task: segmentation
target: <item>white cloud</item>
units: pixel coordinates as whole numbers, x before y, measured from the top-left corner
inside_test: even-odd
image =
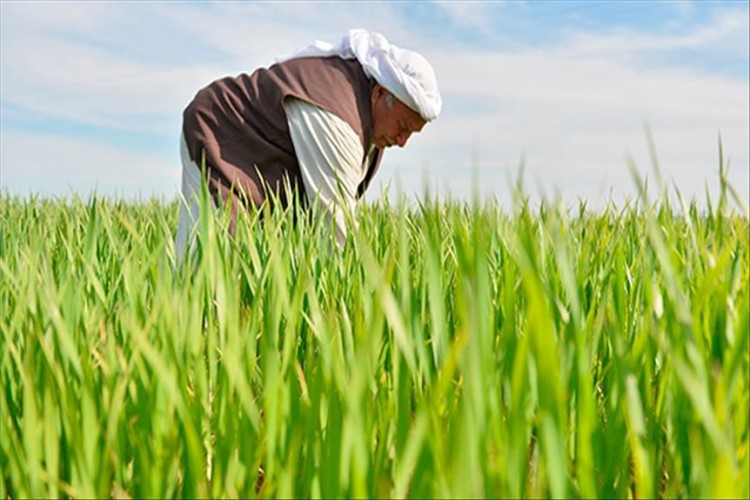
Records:
[[[59,0],[54,2],[1,2],[0,7],[2,14],[3,39],[10,39],[18,33],[22,33],[30,30],[42,32],[64,31],[70,33],[89,34],[103,33],[104,22],[112,11],[111,6],[104,2],[95,2],[81,1],[75,2]]]
[[[687,17],[693,14],[696,10],[695,0],[673,0],[667,4],[675,8],[678,14],[683,17]]]
[[[288,54],[315,39],[334,41],[350,28],[363,27],[388,33],[392,36],[410,32],[410,27],[407,21],[395,15],[387,2],[361,2],[344,8],[341,3],[289,2],[232,2],[216,4],[211,10],[200,5],[179,9],[164,7],[164,14],[180,28],[192,34],[198,40],[242,61],[253,60],[252,66],[271,64],[277,58]]]
[[[492,36],[497,34],[496,17],[497,10],[504,2],[461,1],[437,1],[433,4],[448,16],[453,24],[462,28],[472,28],[477,36]]]
[[[625,54],[633,55],[643,51],[667,52],[685,49],[705,49],[719,45],[724,50],[731,50],[747,54],[748,48],[747,43],[742,43],[748,39],[748,12],[743,9],[732,9],[718,13],[705,24],[685,33],[659,34],[644,34],[631,29],[620,28],[609,34],[591,33],[571,33],[570,43],[561,53],[569,52],[577,56],[592,54],[606,55]]]
[[[177,140],[175,140],[175,155],[165,157],[98,143],[91,140],[54,135],[3,131],[0,146],[0,180],[3,188],[9,188],[18,193],[41,192],[63,196],[72,192],[87,194],[95,190],[99,193],[118,194],[129,196],[154,194],[172,198],[179,191],[180,171]]]
[[[358,25],[377,11],[379,15],[377,24],[387,32],[389,26],[399,28],[399,23],[386,11],[373,4],[356,12],[346,11],[341,15],[332,15],[334,6],[317,7],[307,3],[238,3],[220,3],[211,8],[199,3],[176,7],[157,4],[135,4],[127,8],[117,3],[96,3],[96,8],[79,5],[74,9],[67,3],[48,10],[37,4],[20,4],[8,9],[3,6],[2,81],[2,99],[4,104],[20,106],[29,111],[86,124],[133,130],[160,132],[161,118],[155,124],[151,119],[161,114],[178,115],[199,88],[220,76],[237,73],[273,63],[276,58],[290,53],[323,32],[332,33],[331,39],[339,36],[350,26]],[[123,15],[134,17],[133,9],[147,16],[161,16],[164,23],[163,39],[179,36],[191,37],[196,47],[205,44],[218,56],[190,64],[171,63],[163,65],[144,62],[130,54],[112,49],[113,38],[134,35],[116,32]],[[103,27],[109,25],[116,31],[108,34]],[[189,52],[195,49],[183,47]]]

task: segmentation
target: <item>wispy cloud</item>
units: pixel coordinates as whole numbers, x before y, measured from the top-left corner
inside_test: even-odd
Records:
[[[199,88],[217,77],[271,64],[276,57],[289,53],[309,41],[320,26],[349,26],[356,23],[351,15],[331,16],[307,3],[210,4],[188,3],[177,8],[161,4],[95,3],[92,9],[87,3],[71,6],[61,2],[47,9],[47,4],[12,4],[7,10],[3,2],[2,87],[2,102],[29,111],[78,122],[116,128],[153,130],[148,118],[168,113],[177,114]],[[139,39],[153,37],[155,33],[138,34],[132,24],[133,18],[160,18],[164,28],[157,34],[162,40],[187,39],[193,41],[190,46],[172,48],[173,60],[155,63],[142,56]],[[184,52],[204,54],[198,60],[185,61]],[[399,24],[385,16],[379,16],[384,28]],[[332,32],[331,40],[347,29],[340,27],[335,31],[329,28],[322,30]],[[122,46],[123,40],[129,40],[127,48]],[[156,50],[163,50],[160,44],[154,44]]]
[[[446,32],[456,28],[469,28],[475,31],[475,36],[490,37],[495,36],[498,32],[497,20],[498,18],[498,10],[503,8],[504,2],[457,1],[437,1],[433,4],[448,17],[450,21],[450,25],[446,28]]]
[[[642,33],[632,28],[620,28],[609,34],[593,33],[575,33],[571,35],[567,50],[580,54],[593,53],[603,55],[629,53],[633,54],[643,51],[652,51],[663,52],[690,49],[702,49],[719,48],[724,51],[729,50],[737,54],[747,54],[750,49],[742,42],[748,40],[750,26],[747,9],[730,9],[715,14],[708,22],[681,33],[658,34]]]
[[[158,156],[135,149],[128,149],[96,143],[84,138],[79,139],[46,134],[3,131],[0,152],[0,162],[3,166],[0,177],[3,187],[12,186],[15,192],[25,194],[35,192],[59,195],[65,195],[75,192],[85,195],[94,190],[99,193],[131,196],[155,194],[172,198],[179,189],[179,165],[168,156]],[[174,150],[178,151],[178,141],[174,139]]]

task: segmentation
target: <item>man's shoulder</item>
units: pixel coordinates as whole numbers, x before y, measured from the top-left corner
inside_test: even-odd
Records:
[[[290,72],[303,74],[308,73],[316,74],[328,72],[349,75],[360,78],[367,78],[361,65],[356,58],[346,59],[336,56],[328,56],[324,57],[316,56],[291,59],[277,63],[271,66],[268,70],[272,72]]]

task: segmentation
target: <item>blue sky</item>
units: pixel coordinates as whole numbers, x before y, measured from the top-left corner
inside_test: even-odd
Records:
[[[334,40],[355,26],[381,31],[395,44],[422,52],[434,65],[444,100],[443,114],[401,150],[389,150],[367,198],[376,199],[383,187],[421,197],[427,184],[433,192],[470,199],[475,181],[482,195],[508,201],[511,180],[523,160],[528,189],[535,195],[559,195],[569,204],[585,198],[592,205],[635,198],[636,191],[625,159],[631,156],[644,174],[653,174],[644,126],[653,132],[662,172],[688,198],[704,199],[705,188],[717,192],[718,135],[730,160],[730,180],[748,199],[750,144],[750,3],[746,1],[597,2],[535,1],[475,2],[128,2],[0,1],[0,183],[9,193],[88,194],[94,190],[106,194],[174,197],[181,179],[178,146],[182,110],[199,88],[219,77],[263,67],[315,39]]]

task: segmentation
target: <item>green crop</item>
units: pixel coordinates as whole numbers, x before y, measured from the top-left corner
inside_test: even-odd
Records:
[[[195,259],[175,268],[173,242],[178,204],[156,201],[135,203],[103,198],[54,200],[3,195],[0,199],[0,377],[0,497],[607,497],[750,497],[749,263],[748,215],[729,209],[724,188],[717,206],[647,200],[644,187],[640,202],[596,211],[544,203],[534,208],[520,196],[509,213],[493,202],[471,203],[425,199],[416,204],[381,202],[361,206],[358,227],[343,249],[332,245],[328,229],[291,210],[238,217],[233,237],[226,234],[227,214],[203,210]]]

